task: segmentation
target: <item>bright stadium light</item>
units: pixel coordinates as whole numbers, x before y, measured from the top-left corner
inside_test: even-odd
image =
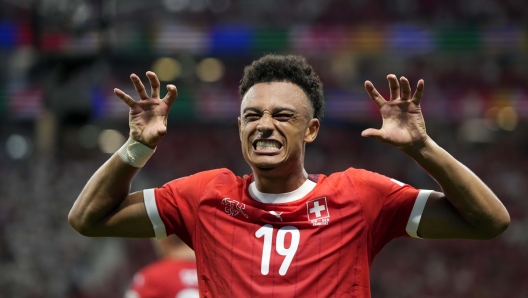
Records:
[[[19,159],[25,159],[31,155],[33,145],[31,141],[27,138],[23,136],[16,134],[12,134],[14,135],[9,136],[6,142],[6,150],[8,154],[11,158],[16,160]]]
[[[125,142],[125,138],[119,131],[110,129],[106,129],[101,132],[99,136],[99,140],[98,141],[100,150],[104,153],[112,154],[118,150]]]
[[[497,116],[497,125],[501,128],[507,131],[513,131],[517,127],[518,121],[518,115],[514,108],[510,106],[502,108],[498,111]]]
[[[224,73],[224,66],[222,62],[218,59],[214,58],[206,58],[201,61],[197,66],[196,73],[200,80],[207,82],[215,82],[219,80],[223,77]]]
[[[168,57],[164,57],[156,60],[153,65],[151,70],[158,76],[159,80],[165,82],[172,81],[177,79],[181,76],[182,68],[180,62],[173,58]]]

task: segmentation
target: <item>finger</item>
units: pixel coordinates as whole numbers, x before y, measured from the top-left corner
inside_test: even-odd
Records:
[[[166,135],[167,131],[167,127],[163,125],[164,126],[159,126],[161,127],[157,130],[157,134],[158,136],[162,136]]]
[[[140,98],[140,99],[145,100],[149,98],[147,94],[144,86],[140,79],[137,75],[133,74],[130,77],[131,81],[132,81],[137,92]]]
[[[114,94],[119,97],[122,101],[130,107],[132,108],[136,103],[131,97],[119,89],[115,88],[114,90]]]
[[[417,88],[413,97],[412,100],[415,104],[419,105],[421,101],[423,95],[424,89],[424,80],[421,79],[418,81]]]
[[[387,76],[387,79],[389,83],[390,91],[390,100],[395,100],[400,98],[400,88],[399,83],[395,75],[393,74],[391,74]]]
[[[362,138],[363,137],[366,137],[380,139],[381,137],[381,131],[377,129],[369,128],[365,130],[361,133]]]
[[[378,107],[379,108],[380,108],[384,105],[386,101],[385,100],[379,93],[375,88],[371,82],[367,80],[364,85],[365,89],[367,92],[370,98],[375,102]]]
[[[400,79],[401,93],[402,97],[400,98],[403,100],[407,100],[411,99],[410,97],[411,93],[411,89],[409,81],[404,77],[402,76]]]
[[[151,88],[151,97],[159,98],[160,92],[160,83],[158,79],[158,78],[154,72],[148,71],[146,74],[149,80]]]
[[[163,98],[163,100],[170,108],[178,96],[177,88],[173,85],[167,85],[167,89],[168,91],[167,95]]]

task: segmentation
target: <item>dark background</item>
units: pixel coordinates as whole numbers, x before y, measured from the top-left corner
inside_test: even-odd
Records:
[[[307,148],[306,167],[309,172],[328,174],[351,166],[376,171],[419,188],[441,190],[414,162],[396,149],[359,136],[364,128],[381,126],[380,114],[363,89],[363,82],[370,79],[385,96],[388,92],[386,74],[406,75],[414,86],[419,78],[425,79],[425,94],[422,104],[428,131],[434,140],[474,171],[497,193],[513,217],[510,228],[498,238],[487,242],[398,239],[389,244],[375,260],[372,271],[372,297],[528,297],[528,102],[528,2],[519,0],[394,0],[388,1],[346,0],[243,0],[114,0],[108,1],[68,0],[0,0],[0,297],[121,297],[135,271],[156,258],[149,240],[95,239],[79,236],[67,223],[68,211],[90,175],[127,139],[127,107],[111,93],[116,86],[134,95],[128,76],[133,72],[144,78],[147,70],[157,71],[164,84],[176,84],[180,95],[169,117],[169,133],[133,184],[133,190],[156,187],[175,178],[211,168],[226,167],[241,175],[251,171],[240,155],[236,118],[240,112],[237,88],[244,66],[265,53],[292,53],[304,55],[314,67],[325,85],[326,112],[319,138]]]

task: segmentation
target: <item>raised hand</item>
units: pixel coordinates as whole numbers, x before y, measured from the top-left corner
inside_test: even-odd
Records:
[[[365,81],[365,88],[370,97],[379,108],[383,121],[382,129],[376,129],[370,128],[363,131],[361,136],[375,138],[383,142],[404,150],[421,147],[425,143],[428,137],[426,133],[425,123],[421,112],[420,101],[423,95],[424,85],[424,81],[419,79],[416,91],[411,98],[411,88],[409,82],[405,77],[401,77],[399,82],[395,75],[387,75],[390,89],[390,100],[386,101],[374,87],[370,81]]]
[[[151,96],[149,97],[142,82],[138,76],[134,74],[130,76],[140,100],[138,101],[133,100],[130,96],[119,89],[114,89],[114,93],[126,104],[130,107],[129,121],[130,131],[130,137],[139,142],[151,148],[155,148],[163,138],[167,131],[167,118],[171,107],[177,97],[177,88],[173,85],[167,85],[168,94],[162,99],[159,98],[160,94],[160,83],[155,73],[149,71],[145,74],[149,80],[151,87]]]

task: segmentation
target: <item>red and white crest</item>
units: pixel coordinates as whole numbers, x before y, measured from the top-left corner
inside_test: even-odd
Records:
[[[228,215],[235,217],[240,213],[246,218],[248,218],[248,215],[243,211],[246,207],[246,205],[236,200],[232,200],[229,198],[224,198],[221,202],[221,204],[226,206],[224,210]]]
[[[327,202],[326,197],[316,199],[306,202],[308,220],[311,221],[314,226],[324,225],[328,225],[330,215]]]

